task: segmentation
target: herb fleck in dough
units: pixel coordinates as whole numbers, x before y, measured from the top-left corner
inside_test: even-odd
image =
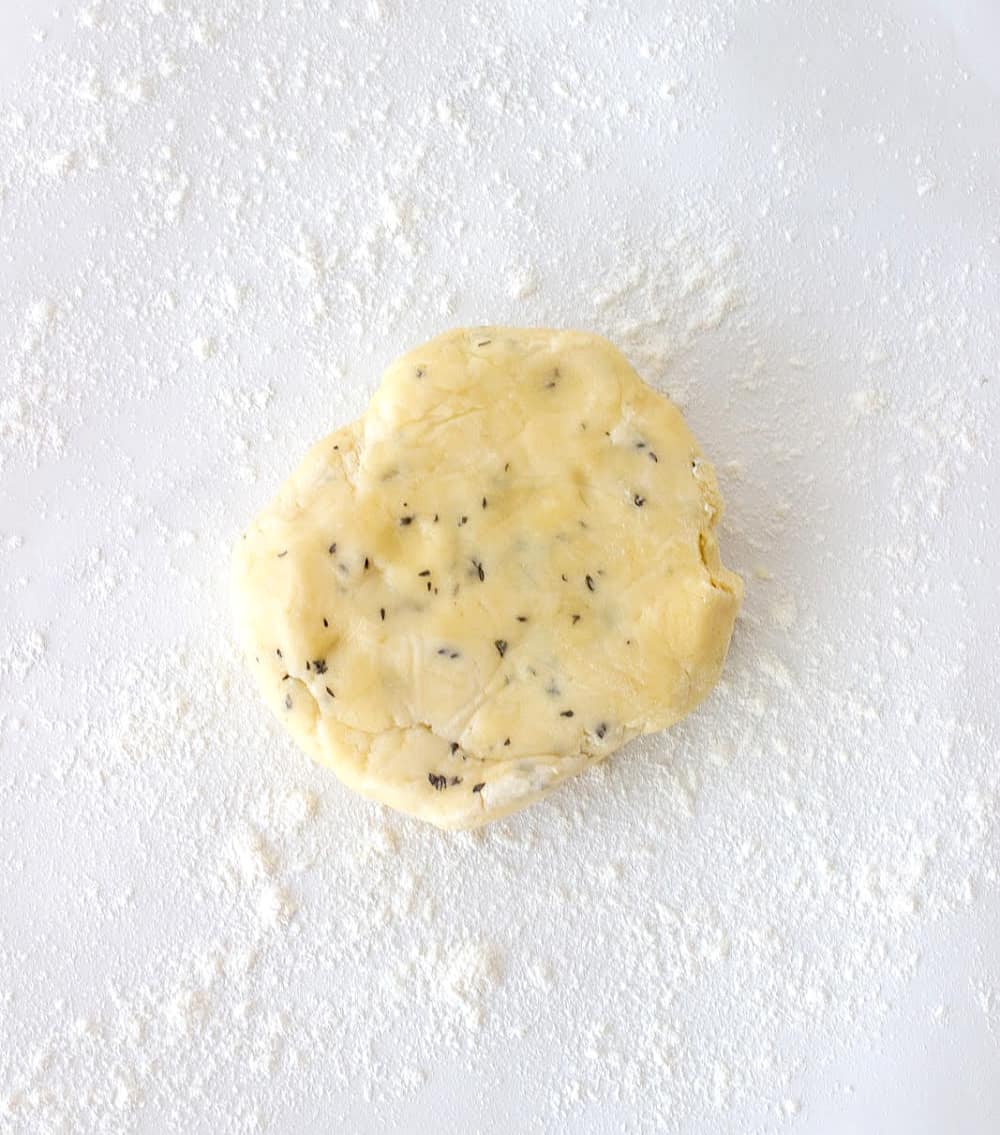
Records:
[[[253,669],[267,701],[303,748],[359,793],[445,828],[473,827],[527,805],[639,734],[661,730],[684,716],[706,695],[720,674],[742,593],[741,579],[721,566],[714,530],[722,509],[715,478],[675,405],[646,386],[610,342],[587,333],[481,327],[447,333],[403,356],[387,370],[365,416],[316,445],[241,539],[235,554],[236,619]]]

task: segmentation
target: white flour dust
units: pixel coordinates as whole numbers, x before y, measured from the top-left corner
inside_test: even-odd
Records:
[[[440,5],[283,1],[95,0],[5,16],[20,68],[0,82],[0,961],[0,1131],[793,1131],[854,1087],[826,1071],[853,1053],[880,1052],[905,1027],[929,1031],[968,1018],[998,1041],[1000,985],[996,954],[973,943],[965,994],[939,980],[952,942],[1000,909],[996,687],[996,430],[1000,376],[997,244],[1000,176],[982,157],[984,94],[936,28],[861,4],[589,2]],[[448,325],[483,322],[586,326],[615,338],[645,377],[678,401],[717,467],[727,503],[723,555],[747,580],[747,601],[721,688],[689,721],[630,749],[533,809],[478,834],[442,835],[353,798],[294,750],[258,704],[227,625],[229,545],[310,442],[363,410],[382,364]],[[907,60],[906,101],[860,99],[853,86],[880,83],[884,52]],[[853,62],[848,77],[828,49],[830,24]]]

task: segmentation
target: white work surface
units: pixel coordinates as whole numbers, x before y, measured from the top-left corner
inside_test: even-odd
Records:
[[[0,28],[0,1132],[760,1132],[996,1135],[1000,1128],[1000,742],[997,729],[1000,370],[1000,10],[992,0],[730,0],[405,3],[400,0],[3,0]],[[727,504],[721,548],[748,588],[723,682],[689,720],[620,754],[528,811],[476,834],[445,835],[353,797],[300,754],[264,710],[232,642],[227,561],[233,540],[312,441],[362,412],[384,364],[445,327],[486,322],[595,328],[619,343],[646,378],[679,402],[718,473]]]

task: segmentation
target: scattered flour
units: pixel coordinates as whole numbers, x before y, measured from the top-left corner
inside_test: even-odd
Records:
[[[1000,739],[996,726],[996,442],[1000,380],[995,170],[982,163],[995,123],[932,20],[904,25],[866,4],[561,2],[555,5],[470,3],[431,21],[420,4],[127,0],[34,10],[34,28],[11,17],[29,63],[22,79],[0,84],[0,613],[0,1132],[431,1130],[427,1100],[440,1101],[435,1131],[779,1131],[809,1123],[810,1107],[852,1087],[823,1080],[834,1059],[890,1043],[917,982],[931,981],[921,1021],[944,1034],[963,1018],[1000,1032],[999,959],[983,954],[961,1002],[931,978],[963,924],[1000,911]],[[666,735],[644,741],[538,807],[482,832],[447,837],[356,800],[292,749],[259,706],[228,629],[227,552],[236,534],[311,440],[362,411],[382,364],[449,323],[581,324],[613,336],[647,377],[679,402],[718,465],[727,502],[725,557],[748,578],[748,597],[724,680],[705,708]],[[867,102],[841,117],[827,94],[846,80],[826,51],[831,20],[856,61],[851,84],[874,83],[897,48],[909,62],[907,96],[945,109],[911,117]],[[952,121],[966,123],[960,170],[942,146]],[[783,43],[786,57],[760,62],[761,43]],[[966,228],[951,225],[959,192]],[[831,168],[831,146],[853,156]]]

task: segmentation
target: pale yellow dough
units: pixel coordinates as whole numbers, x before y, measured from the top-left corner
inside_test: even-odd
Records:
[[[675,405],[646,386],[610,342],[586,333],[490,327],[449,332],[406,354],[388,368],[365,416],[316,445],[241,539],[235,554],[236,621],[254,672],[268,703],[303,748],[361,794],[445,828],[474,827],[524,806],[640,734],[660,730],[684,716],[707,694],[720,674],[742,594],[741,579],[721,566],[714,532],[722,507],[714,476]]]

